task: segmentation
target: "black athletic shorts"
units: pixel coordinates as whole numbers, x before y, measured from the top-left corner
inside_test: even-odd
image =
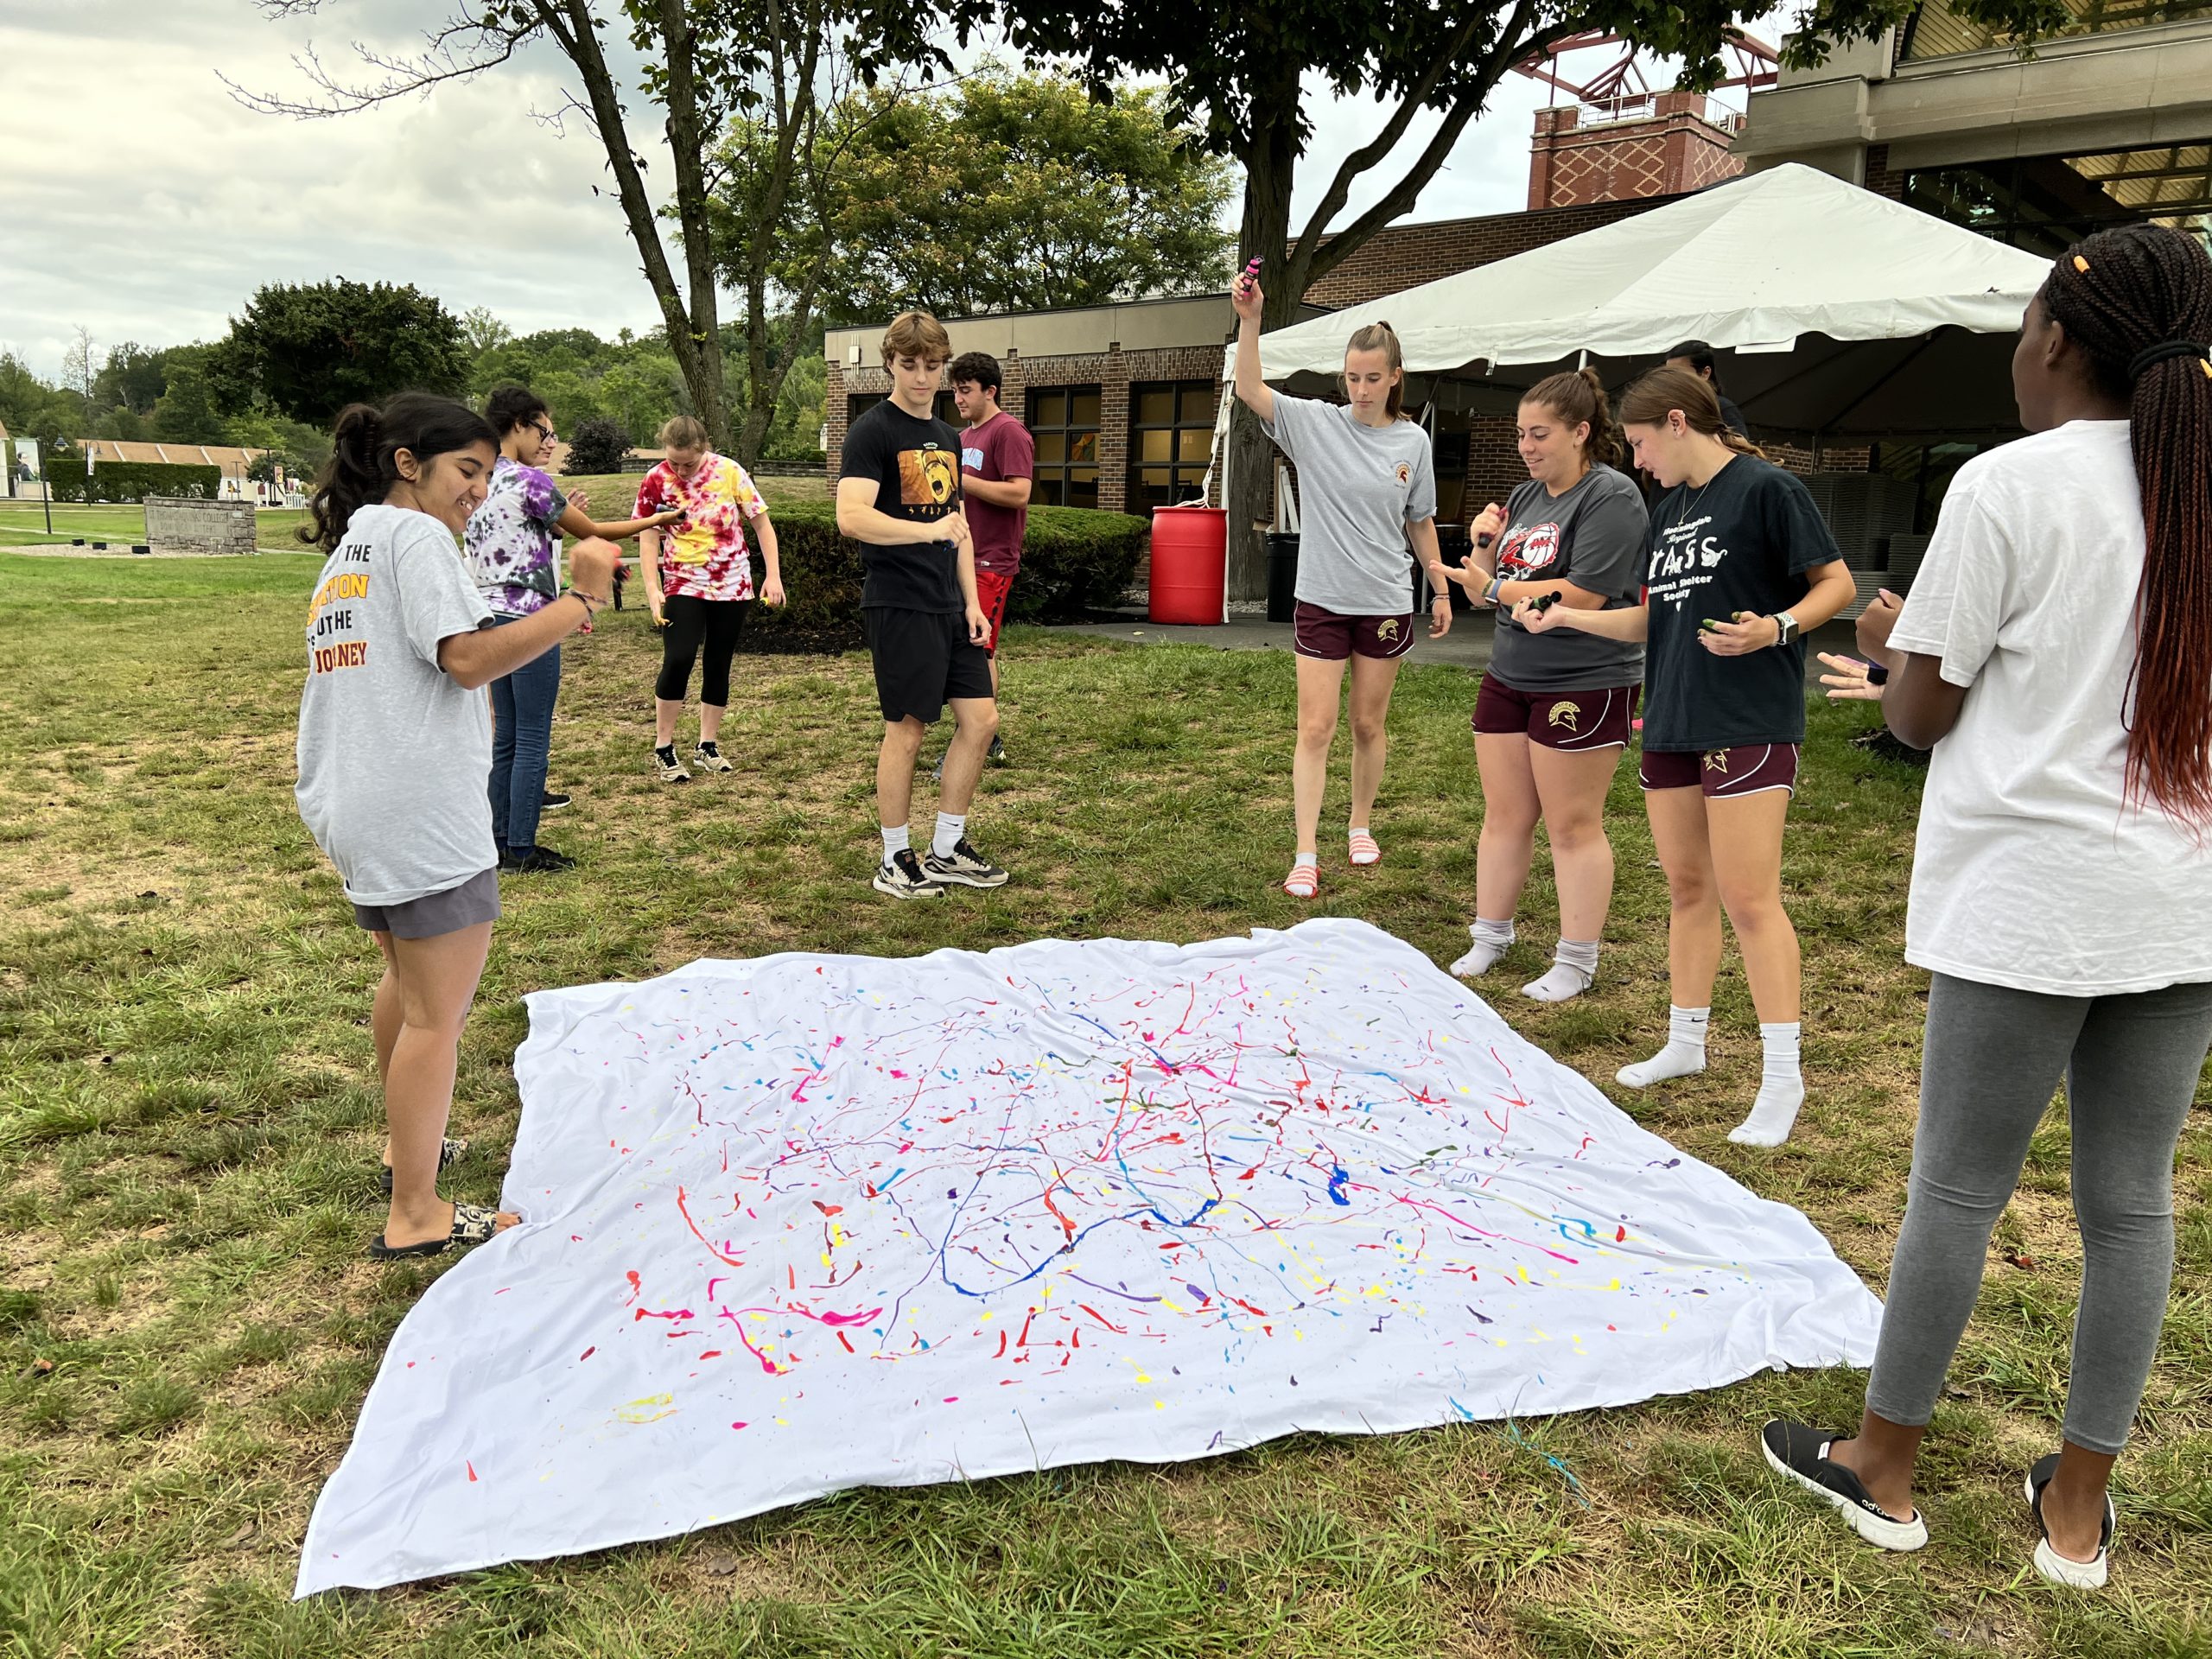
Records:
[[[989,652],[969,640],[964,615],[871,607],[862,611],[866,638],[873,662],[881,713],[887,722],[912,717],[929,725],[939,719],[948,701],[993,696]]]

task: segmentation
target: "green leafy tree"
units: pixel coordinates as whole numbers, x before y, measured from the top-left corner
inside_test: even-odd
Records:
[[[165,388],[156,403],[152,416],[153,434],[159,441],[196,443],[222,443],[227,442],[227,420],[217,383],[207,365],[214,348],[203,343],[170,349],[165,359]]]
[[[622,461],[632,447],[627,432],[616,422],[595,417],[579,423],[569,435],[569,451],[564,471],[572,475],[601,474],[620,472]]]
[[[513,339],[512,330],[486,307],[473,306],[461,315],[459,321],[464,342],[472,356],[480,357],[486,352]]]
[[[99,406],[127,410],[137,416],[150,416],[166,387],[166,349],[148,348],[132,341],[109,348],[105,365],[93,380],[93,401]]]
[[[404,60],[362,51],[362,79],[349,80],[327,71],[310,53],[295,60],[315,90],[305,100],[235,90],[252,108],[301,118],[327,118],[376,107],[494,71],[539,44],[550,46],[569,67],[561,117],[578,116],[601,140],[617,202],[663,317],[665,347],[674,355],[692,404],[720,448],[733,440],[723,359],[715,251],[709,226],[713,149],[728,121],[765,114],[793,137],[818,118],[812,86],[817,67],[836,63],[860,75],[922,54],[938,16],[927,7],[875,5],[873,0],[478,0],[429,32],[423,52]],[[664,216],[646,187],[646,133],[666,139],[674,186]],[[326,0],[262,0],[263,13],[278,20],[317,15]],[[624,86],[605,36],[626,38],[627,55],[641,65],[636,86]],[[643,121],[624,100],[627,91],[642,92],[652,112]],[[665,223],[674,226],[677,258],[663,238]]]
[[[263,286],[207,362],[218,398],[229,413],[243,412],[260,402],[292,419],[322,424],[351,402],[373,402],[407,388],[456,393],[465,387],[470,361],[459,321],[434,297],[407,285],[365,284],[341,279],[315,284]]]
[[[938,96],[899,99],[867,92],[841,113],[859,132],[836,181],[825,314],[838,325],[880,319],[912,304],[950,316],[1096,304],[1116,299],[1198,291],[1226,283],[1231,238],[1217,227],[1233,190],[1229,163],[1197,143],[1198,133],[1170,121],[1166,92],[1148,87],[1097,103],[1071,78],[1009,73],[993,66]]]
[[[960,12],[962,37],[995,26],[1025,54],[1073,60],[1092,95],[1109,100],[1133,78],[1164,79],[1171,112],[1198,125],[1209,149],[1236,159],[1245,175],[1236,257],[1262,257],[1265,328],[1292,321],[1306,289],[1412,208],[1502,79],[1519,63],[1575,34],[1599,30],[1686,64],[1680,84],[1694,90],[1718,79],[1726,32],[1767,14],[1769,0],[1736,5],[1719,0],[1522,0],[1445,7],[1427,0],[1104,0],[1072,9],[1058,0],[984,0]],[[1313,133],[1303,93],[1309,73],[1340,93],[1376,97],[1386,113],[1374,135],[1336,166],[1300,227],[1292,226],[1291,205],[1299,163]],[[1910,15],[1917,0],[1806,0],[1783,54],[1789,64],[1819,63],[1840,41],[1870,35]],[[1232,425],[1231,527],[1266,519],[1272,471],[1258,423],[1239,405]],[[1979,19],[1999,22],[2031,38],[2067,16],[2057,0],[1958,0]],[[1264,555],[1249,529],[1233,531],[1231,583],[1249,594],[1264,582]],[[1374,174],[1388,181],[1368,207],[1339,224],[1355,189]],[[1424,113],[1436,118],[1433,135],[1399,157],[1399,147]],[[868,0],[889,13],[905,0]]]

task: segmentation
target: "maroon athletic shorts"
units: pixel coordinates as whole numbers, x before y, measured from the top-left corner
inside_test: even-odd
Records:
[[[1638,778],[1644,791],[1699,787],[1708,798],[1733,798],[1782,788],[1793,793],[1799,765],[1800,746],[1788,744],[1751,745],[1705,752],[1643,752]]]
[[[1294,613],[1294,649],[1298,654],[1325,660],[1345,661],[1354,655],[1386,660],[1402,655],[1413,643],[1415,618],[1413,613],[1397,616],[1345,616],[1300,601]]]
[[[1525,693],[1503,683],[1493,673],[1484,674],[1471,721],[1476,734],[1524,734],[1531,741],[1562,753],[1627,746],[1640,688],[1636,685],[1560,694]]]

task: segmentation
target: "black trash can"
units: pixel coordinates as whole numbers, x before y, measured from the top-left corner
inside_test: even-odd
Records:
[[[1269,532],[1265,536],[1268,556],[1268,592],[1267,619],[1273,623],[1290,623],[1295,620],[1295,593],[1300,542],[1298,532]]]

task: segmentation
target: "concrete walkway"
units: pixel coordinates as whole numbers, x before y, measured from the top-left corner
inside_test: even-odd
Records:
[[[1262,612],[1232,613],[1229,621],[1220,626],[1155,625],[1136,613],[1114,621],[1070,625],[1054,630],[1142,645],[1189,644],[1224,650],[1292,650],[1293,625],[1268,622]],[[1405,660],[1414,663],[1452,665],[1478,674],[1490,662],[1495,623],[1491,613],[1455,613],[1452,628],[1441,640],[1429,639],[1426,617],[1420,620],[1414,644]],[[1838,620],[1817,631],[1808,641],[1807,668],[1808,685],[1823,671],[1816,658],[1821,650],[1855,655],[1853,626]]]

